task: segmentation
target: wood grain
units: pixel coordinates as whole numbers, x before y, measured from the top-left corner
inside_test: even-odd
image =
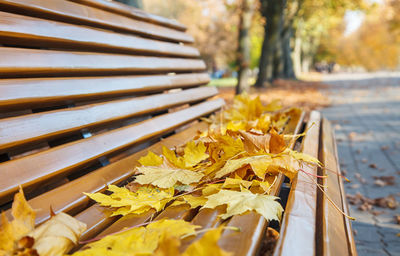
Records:
[[[55,21],[51,21],[38,18],[3,12],[0,11],[0,43],[15,46],[40,47],[79,50],[83,51],[112,52],[130,54],[174,56],[189,57],[196,57],[200,55],[196,48],[175,43],[165,42],[141,37],[133,35],[119,33]]]
[[[126,76],[96,77],[60,78],[1,79],[0,80],[0,111],[7,111],[11,109],[24,109],[37,106],[42,107],[57,104],[65,104],[82,100],[99,99],[114,96],[141,94],[149,93],[176,88],[186,88],[208,83],[210,79],[207,73],[194,73],[192,74],[162,75],[134,76],[130,75]]]
[[[216,95],[218,91],[212,87],[200,87],[181,91],[164,94],[111,101],[71,108],[38,113],[5,119],[0,119],[0,153],[10,148],[30,143],[35,143],[76,131],[86,128],[101,125],[130,117],[141,115],[158,111],[182,104],[198,101]]]
[[[185,31],[186,27],[182,24],[173,19],[169,19],[142,11],[142,10],[114,1],[100,0],[68,0],[70,1],[97,8],[103,10],[107,10],[107,11],[119,14],[136,19],[146,21],[152,23],[170,27],[177,30]]]
[[[279,239],[275,249],[274,255],[316,255],[316,244],[315,244],[317,205],[317,187],[316,185],[317,181],[316,177],[311,176],[299,171],[297,176],[292,182],[291,188],[283,220]],[[312,111],[307,125],[306,129],[310,128],[303,139],[302,152],[314,157],[318,159],[321,114],[316,111]],[[304,166],[303,169],[306,172],[317,175],[317,167]]]
[[[222,107],[224,103],[222,99],[218,99],[198,104],[186,109],[168,114],[158,116],[152,119],[128,126],[113,130],[109,132],[53,148],[39,153],[0,164],[0,183],[0,203],[4,203],[11,199],[13,194],[17,191],[19,185],[25,188],[44,181],[56,176],[64,175],[103,156],[116,152],[134,144],[145,141],[152,137],[172,131],[181,125],[189,122],[199,117],[210,113]]]
[[[105,29],[117,31],[121,31],[132,34],[136,34],[147,37],[177,42],[192,43],[193,39],[191,36],[181,31],[166,27],[134,19],[88,6],[62,0],[54,0],[50,1],[46,0],[0,0],[0,9],[3,11],[38,17],[44,19],[50,19],[73,24],[90,26]]]
[[[199,71],[206,69],[203,61],[198,59],[165,58],[142,56],[133,56],[117,54],[90,53],[84,52],[68,52],[48,50],[38,50],[0,47],[0,77],[21,77],[38,76],[85,75],[98,74],[96,75],[115,74],[170,72]]]

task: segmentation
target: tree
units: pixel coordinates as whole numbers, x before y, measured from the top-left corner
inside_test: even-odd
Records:
[[[260,87],[266,86],[267,83],[272,82],[276,78],[280,76],[281,68],[283,71],[283,63],[281,62],[282,52],[281,47],[282,43],[281,36],[281,31],[283,19],[283,13],[284,7],[286,0],[261,0],[261,11],[262,15],[266,18],[266,22],[264,28],[264,37],[261,54],[259,66],[259,71],[255,86]]]
[[[238,82],[236,88],[236,93],[241,93],[244,91],[248,91],[249,85],[249,78],[251,55],[251,42],[250,31],[254,9],[254,0],[239,0],[239,13],[238,40],[237,60],[238,70]]]

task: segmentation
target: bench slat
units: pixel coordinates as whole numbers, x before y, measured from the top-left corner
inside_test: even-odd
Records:
[[[54,0],[50,1],[46,0],[0,0],[0,9],[9,12],[19,13],[20,14],[56,20],[64,22],[91,26],[101,28],[127,32],[144,36],[177,42],[192,43],[193,39],[191,36],[181,31],[130,18],[91,7],[67,1],[59,0]]]
[[[94,193],[105,190],[107,184],[118,184],[130,178],[134,173],[134,167],[138,164],[137,160],[141,157],[146,155],[149,150],[161,154],[162,150],[162,146],[171,147],[185,143],[192,139],[196,132],[205,130],[209,127],[206,123],[200,122],[188,128],[177,134],[172,135],[153,145],[147,148],[92,172],[81,177],[40,195],[29,200],[29,204],[35,209],[37,209],[35,223],[38,225],[50,218],[50,214],[49,210],[50,204],[55,214],[62,211],[73,215],[82,210],[87,206],[89,199],[82,192]],[[6,211],[7,216],[11,217],[11,210]]]
[[[8,79],[0,79],[0,110],[18,109],[36,106],[45,106],[57,103],[65,103],[73,101],[93,99],[137,93],[151,92],[177,88],[191,87],[208,83],[210,79],[207,73],[194,73],[192,74],[162,75],[142,76],[126,76],[104,77],[55,78]]]
[[[192,57],[200,56],[198,50],[192,47],[178,44],[143,38],[138,36],[123,34],[70,24],[31,17],[3,12],[0,12],[0,41],[4,44],[44,47],[74,49],[91,51],[133,53],[179,56]]]
[[[103,52],[114,52],[132,54],[161,55],[168,56],[196,57],[200,55],[196,48],[179,44],[159,41],[132,35],[123,34],[70,24],[31,17],[3,12],[0,12],[0,41],[3,44],[28,46],[70,49]]]
[[[129,17],[140,20],[146,21],[152,23],[158,24],[176,29],[177,30],[185,31],[186,27],[182,24],[175,20],[166,18],[145,12],[141,10],[115,1],[101,0],[68,0],[70,1],[97,8],[102,10],[106,10],[110,12],[117,13]]]
[[[317,187],[316,185],[317,179],[302,172],[298,172],[297,178],[293,180],[286,207],[285,213],[281,227],[280,237],[275,249],[274,255],[316,255],[316,246],[315,242],[316,228],[316,219],[317,211],[316,207],[317,197]],[[302,152],[303,152],[318,159],[318,148],[320,132],[321,113],[312,110],[306,129],[311,128],[303,139]],[[303,166],[303,170],[317,176],[317,167]]]
[[[148,113],[156,112],[165,109],[182,104],[198,101],[216,95],[218,92],[216,88],[210,87],[201,87],[172,93],[118,100],[65,109],[33,114],[10,118],[0,119],[0,153],[10,148],[26,144],[45,140],[86,128]]]
[[[0,77],[15,77],[59,75],[85,75],[96,74],[101,75],[110,74],[117,74],[137,72],[172,72],[195,71],[200,71],[205,69],[205,65],[203,61],[198,59],[166,58],[122,55],[118,54],[112,54],[73,52],[67,52],[48,50],[37,50],[0,47]]]
[[[264,238],[265,230],[269,222],[261,215],[254,212],[251,212],[246,214],[232,217],[227,224],[228,226],[239,227],[241,231],[238,235],[236,231],[225,230],[219,243],[221,247],[234,252],[234,255],[256,255]],[[305,113],[300,111],[296,116],[293,117],[285,127],[283,133],[288,134],[298,134],[302,126]],[[280,188],[285,178],[284,174],[280,174],[277,179],[274,186],[271,190],[270,194],[272,195],[279,196]],[[289,147],[293,148],[295,140],[294,139]]]
[[[348,219],[344,216],[327,200],[326,196],[321,194],[320,207],[322,211],[322,219],[317,223],[319,224],[317,228],[321,229],[321,239],[317,241],[317,249],[319,255],[357,255],[354,244],[354,239],[351,230],[346,227]],[[323,179],[324,191],[329,197],[341,210],[345,212],[347,211],[344,200],[345,196],[342,193],[341,187],[343,186],[341,177],[334,173],[340,173],[340,170],[338,162],[334,136],[332,127],[328,120],[323,119],[322,128],[321,160],[326,168],[334,172],[324,170],[322,174],[328,177]]]
[[[224,103],[222,99],[218,99],[198,104],[186,109],[163,115],[132,125],[113,130],[109,132],[53,148],[33,155],[5,162],[0,165],[0,177],[8,177],[0,179],[0,203],[7,202],[18,189],[19,183],[25,188],[37,183],[45,181],[55,176],[65,175],[69,172],[75,170],[79,167],[90,163],[101,157],[123,149],[136,143],[142,142],[150,138],[170,131],[185,123],[212,112],[222,107]]]

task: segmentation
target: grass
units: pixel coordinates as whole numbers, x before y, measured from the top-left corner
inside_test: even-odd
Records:
[[[237,78],[229,77],[230,78],[212,79],[208,85],[210,86],[221,87],[235,87],[237,84]],[[254,84],[255,80],[254,78],[250,78],[249,80],[249,84]]]

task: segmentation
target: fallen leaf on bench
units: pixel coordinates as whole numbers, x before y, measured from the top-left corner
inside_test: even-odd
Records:
[[[148,151],[148,153],[146,156],[142,157],[137,161],[144,166],[158,166],[162,164],[163,162],[163,158],[150,151]]]
[[[116,208],[113,212],[111,216],[120,215],[135,214],[139,214],[147,211],[151,209],[158,211],[162,210],[168,202],[172,200],[174,195],[174,188],[164,189],[159,189],[154,187],[148,186],[143,186],[138,188],[137,192],[132,192],[126,188],[121,188],[114,185],[109,185],[107,190],[113,192],[111,195],[106,195],[102,193],[83,193],[92,199],[96,201],[101,205]]]
[[[71,249],[76,245],[80,236],[86,229],[86,224],[79,221],[72,217],[67,214],[61,212],[50,219],[28,234],[26,236],[34,238],[34,242],[33,249],[37,249],[36,250],[40,256],[59,256],[63,255]]]
[[[248,211],[255,211],[262,215],[265,219],[270,220],[276,220],[280,221],[282,214],[283,209],[281,205],[275,200],[279,198],[278,197],[267,195],[255,194],[247,190],[241,191],[221,190],[217,193],[209,196],[207,196],[208,201],[202,208],[214,208],[220,205],[227,205],[226,213],[219,216],[223,219],[229,218],[234,215],[238,215],[244,213]]]
[[[180,197],[171,205],[174,206],[184,204],[186,203],[190,205],[191,208],[196,208],[200,206],[202,206],[207,202],[207,198],[206,198],[202,196],[185,195]]]
[[[183,220],[174,220],[164,219],[149,224],[145,227],[137,227],[115,234],[107,236],[98,241],[86,245],[84,250],[76,252],[71,255],[78,256],[101,255],[152,255],[158,247],[161,240],[166,234],[172,235],[178,237],[185,235],[194,234],[196,229],[200,227],[200,226],[193,225]]]
[[[237,159],[235,159],[227,161],[223,168],[217,172],[215,176],[216,178],[220,178],[235,171],[241,167],[248,164],[251,166],[255,174],[261,178],[265,175],[267,167],[272,164],[272,160],[271,156],[267,155],[259,155],[257,156],[245,157]]]
[[[47,221],[35,229],[35,213],[26,200],[21,187],[19,191],[14,197],[14,201],[12,207],[12,213],[14,220],[10,222],[3,211],[2,216],[2,225],[0,228],[0,255],[26,255],[55,256],[59,256],[63,255],[71,249],[77,243],[80,236],[86,228],[86,224],[83,223],[64,213],[60,213],[52,217]]]
[[[184,153],[183,156],[181,156],[177,157],[175,152],[165,147],[163,147],[163,154],[166,159],[172,164],[177,167],[183,169],[187,169],[192,167],[196,165],[202,161],[208,158],[209,156],[206,152],[206,148],[203,142],[200,141],[197,145],[194,141],[189,141],[186,145],[184,149]]]
[[[203,237],[202,237],[197,241],[191,244],[185,251],[182,255],[183,256],[206,256],[210,255],[217,256],[226,256],[233,255],[232,253],[228,252],[225,251],[220,248],[218,244],[218,240],[220,239],[221,233],[223,229],[224,228],[220,227],[219,228],[211,230],[205,233]]]
[[[159,240],[159,242],[158,246],[153,255],[154,256],[171,256],[169,255],[179,256],[180,254],[179,248],[181,244],[181,242],[179,238],[175,236],[167,235],[169,234],[164,233]]]
[[[20,186],[19,192],[15,194],[11,212],[14,219],[10,222],[7,218],[4,212],[2,212],[1,217],[1,221],[2,225],[0,228],[0,255],[12,255],[13,251],[16,249],[18,240],[34,229],[35,212],[27,202],[24,196],[22,188]]]
[[[142,184],[151,184],[158,187],[163,188],[169,188],[174,186],[178,182],[182,184],[187,185],[200,181],[204,174],[197,172],[189,170],[183,169],[178,169],[158,167],[148,166],[143,166],[136,169],[141,173],[141,175],[136,176],[135,182]]]

